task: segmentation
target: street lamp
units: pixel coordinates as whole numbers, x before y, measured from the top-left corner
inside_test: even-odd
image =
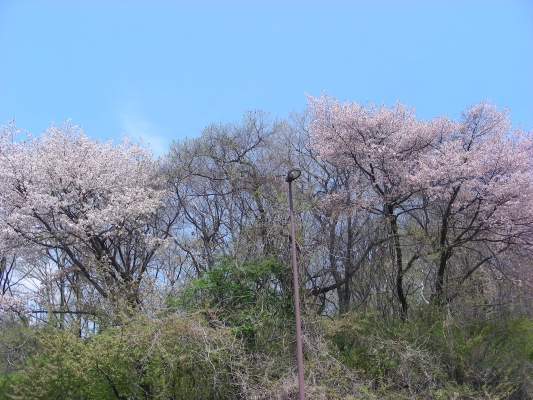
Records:
[[[298,167],[293,167],[287,172],[286,182],[288,182],[289,194],[290,217],[291,231],[292,257],[294,295],[296,327],[296,340],[297,350],[298,370],[299,392],[299,400],[305,400],[304,377],[302,342],[301,328],[300,305],[299,292],[298,273],[296,255],[296,248],[294,222],[294,218],[292,192],[292,182],[298,178],[301,174],[301,169]]]

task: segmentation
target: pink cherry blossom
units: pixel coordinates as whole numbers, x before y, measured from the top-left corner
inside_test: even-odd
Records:
[[[356,199],[354,208],[382,216],[389,221],[396,269],[397,296],[401,305],[403,319],[407,317],[407,300],[403,290],[403,277],[423,255],[423,247],[432,244],[429,253],[439,255],[424,258],[435,260],[435,281],[433,287],[435,297],[440,299],[444,288],[444,276],[448,268],[448,262],[457,249],[477,246],[475,250],[484,254],[480,262],[472,265],[464,271],[460,280],[464,281],[484,263],[515,246],[530,246],[533,223],[532,201],[533,197],[533,146],[532,135],[513,129],[506,110],[500,111],[487,100],[466,110],[458,122],[443,116],[428,121],[417,119],[412,108],[398,102],[391,107],[338,102],[325,94],[319,98],[307,97],[312,118],[308,128],[312,146],[323,159],[333,164],[354,169],[349,187]],[[414,223],[419,224],[427,236],[424,245],[415,243],[402,228]]]
[[[156,231],[146,226],[162,206],[162,199],[166,194],[150,152],[125,138],[117,145],[107,142],[95,141],[83,133],[80,127],[72,126],[67,122],[58,127],[53,125],[37,138],[28,134],[25,141],[12,141],[13,133],[17,130],[12,126],[4,127],[0,139],[0,211],[2,215],[0,226],[1,236],[14,238],[42,249],[59,249],[83,275],[104,297],[108,297],[116,288],[124,286],[132,293],[136,291],[152,257],[161,241]]]

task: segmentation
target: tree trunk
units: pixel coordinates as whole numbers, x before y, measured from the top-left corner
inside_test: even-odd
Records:
[[[402,321],[406,321],[408,317],[408,303],[403,288],[403,278],[405,271],[403,267],[403,257],[397,221],[397,217],[394,213],[394,209],[392,205],[387,205],[386,208],[390,222],[393,237],[393,241],[396,269],[396,289],[398,300],[400,303],[400,318]]]

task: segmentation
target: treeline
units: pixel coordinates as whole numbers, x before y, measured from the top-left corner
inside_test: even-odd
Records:
[[[412,109],[398,102],[392,107],[342,103],[325,95],[309,99],[308,109],[281,121],[261,111],[247,112],[240,123],[209,125],[198,138],[174,141],[166,155],[156,160],[147,149],[125,139],[117,145],[95,141],[68,122],[22,140],[14,123],[3,128],[0,140],[0,325],[1,335],[0,398],[39,399],[158,399],[288,399],[297,396],[296,365],[289,222],[286,173],[295,164],[304,171],[294,183],[297,255],[302,295],[305,375],[308,399],[391,398],[475,398],[528,399],[533,397],[533,322],[531,318],[533,198],[533,135],[514,128],[507,114],[486,101],[466,109],[457,121],[443,116],[428,121],[417,118]]]

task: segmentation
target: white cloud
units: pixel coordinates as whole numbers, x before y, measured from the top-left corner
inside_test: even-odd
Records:
[[[160,156],[167,152],[169,143],[165,136],[158,127],[149,120],[139,109],[137,102],[131,100],[127,102],[120,108],[119,115],[120,126],[126,136],[131,137],[133,142],[134,142],[141,138],[143,145],[148,145],[156,157]]]

